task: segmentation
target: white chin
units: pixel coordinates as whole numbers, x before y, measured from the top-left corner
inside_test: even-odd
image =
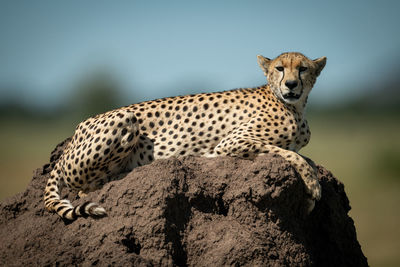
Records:
[[[296,104],[299,100],[300,98],[289,97],[287,98],[282,97],[282,98],[286,103],[291,104]]]

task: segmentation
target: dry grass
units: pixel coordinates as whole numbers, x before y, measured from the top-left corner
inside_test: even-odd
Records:
[[[355,222],[358,238],[364,252],[372,266],[400,266],[400,257],[398,253],[400,246],[400,231],[398,226],[400,222],[400,214],[397,207],[400,202],[400,176],[398,170],[400,163],[400,141],[398,137],[400,126],[398,118],[372,118],[367,116],[337,118],[310,118],[312,133],[311,143],[301,152],[310,157],[330,170],[343,182],[352,207],[350,215]]]

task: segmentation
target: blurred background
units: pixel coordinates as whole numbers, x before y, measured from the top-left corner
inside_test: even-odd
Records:
[[[400,36],[399,1],[172,1],[24,1],[2,0],[0,6],[0,201],[24,189],[30,180],[34,169],[47,162],[51,151],[57,143],[72,135],[76,124],[89,116],[128,104],[163,97],[262,85],[267,82],[256,62],[257,53],[272,58],[286,51],[299,51],[311,58],[327,56],[328,63],[311,94],[307,114],[312,133],[311,143],[301,152],[330,170],[344,183],[352,208],[350,214],[355,222],[358,238],[371,266],[400,266],[400,215],[398,207],[400,203],[400,85],[398,81],[400,74]]]

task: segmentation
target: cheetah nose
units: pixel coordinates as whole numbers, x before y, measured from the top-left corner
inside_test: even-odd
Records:
[[[291,81],[289,80],[285,82],[285,85],[290,89],[291,89],[295,88],[298,84],[298,82],[296,81],[291,80],[293,81]]]

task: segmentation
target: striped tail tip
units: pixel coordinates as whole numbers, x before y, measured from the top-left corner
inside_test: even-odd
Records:
[[[106,215],[106,212],[104,208],[95,203],[91,202],[90,201],[85,210],[85,212],[86,214],[93,217],[102,217]]]
[[[68,221],[73,221],[77,219],[79,217],[91,217],[98,218],[103,217],[107,215],[105,209],[97,204],[93,202],[85,202],[84,204],[73,207],[72,206],[68,200],[68,204],[67,205],[67,200],[62,200],[63,205],[59,207],[56,211],[62,218]]]

